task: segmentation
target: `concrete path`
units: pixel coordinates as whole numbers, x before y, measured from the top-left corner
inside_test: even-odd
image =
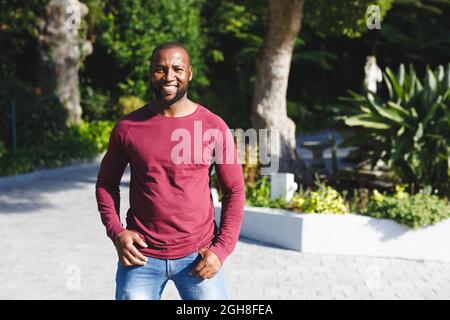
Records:
[[[97,210],[94,190],[99,160],[89,163],[42,171],[10,178],[0,178],[0,283],[0,299],[113,299],[116,257],[115,249],[106,235]],[[224,267],[233,299],[450,299],[450,264],[434,262],[382,258],[305,254],[278,248],[246,239],[240,239],[235,251],[228,259]],[[122,194],[121,213],[125,214],[128,204],[128,189],[129,173],[122,180]],[[180,299],[173,283],[169,282],[162,299]]]

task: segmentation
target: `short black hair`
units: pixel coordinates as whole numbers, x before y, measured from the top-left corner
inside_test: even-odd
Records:
[[[190,64],[190,56],[188,51],[185,46],[183,46],[180,42],[174,41],[167,41],[169,42],[164,42],[156,46],[151,55],[150,60],[150,64],[153,59],[153,58],[156,54],[158,51],[166,49],[179,48],[183,49],[186,53],[188,57]]]

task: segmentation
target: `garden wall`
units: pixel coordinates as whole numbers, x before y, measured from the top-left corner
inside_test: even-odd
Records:
[[[263,208],[246,206],[244,210],[244,216],[240,235],[248,238],[269,243],[273,245],[306,253],[363,255],[372,256],[433,260],[450,262],[450,218],[435,225],[415,230],[388,219],[380,219],[354,214],[339,215],[335,214],[302,214],[280,209]],[[216,203],[215,209],[216,219],[220,221],[220,204]]]

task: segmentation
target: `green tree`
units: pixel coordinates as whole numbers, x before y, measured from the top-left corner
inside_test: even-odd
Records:
[[[280,134],[280,149],[275,155],[280,157],[280,172],[294,172],[298,175],[305,177],[304,166],[298,158],[295,149],[295,124],[287,115],[286,95],[291,61],[296,39],[301,27],[303,15],[313,26],[322,26],[321,33],[336,34],[340,33],[350,36],[359,36],[365,29],[366,14],[368,6],[374,4],[385,7],[379,14],[384,14],[390,6],[391,0],[365,1],[314,1],[292,0],[275,1],[269,0],[267,29],[260,51],[256,60],[256,75],[252,106],[252,123],[255,128],[266,128],[270,131],[278,130]],[[310,18],[306,18],[310,14]]]
[[[204,55],[207,66],[206,75],[210,80],[210,86],[201,92],[203,100],[220,115],[227,119],[232,127],[250,128],[250,104],[252,96],[252,88],[254,84],[254,59],[262,43],[262,37],[267,9],[266,1],[256,0],[232,1],[210,0],[203,3],[201,15],[202,28],[206,41]]]
[[[149,87],[149,61],[151,53],[158,44],[165,41],[175,40],[184,44],[189,50],[194,71],[194,77],[191,85],[195,96],[197,89],[208,84],[208,80],[204,75],[204,64],[202,55],[203,43],[200,26],[199,13],[203,0],[148,1],[144,0],[115,0],[106,2],[97,0],[89,0],[87,3],[92,13],[88,18],[87,35],[95,42],[94,55],[87,64],[85,76],[91,78],[93,83],[99,83],[119,91],[119,95],[137,96],[143,99],[148,99],[152,93]],[[99,64],[103,66],[102,71],[97,68]],[[117,88],[113,87],[117,84]]]
[[[87,6],[83,3],[77,0],[50,0],[46,6],[42,15],[39,30],[39,66],[38,75],[39,85],[45,95],[55,96],[68,111],[68,117],[67,122],[71,124],[77,124],[81,122],[82,109],[80,104],[79,83],[79,70],[85,57],[92,53],[92,46],[90,42],[85,40],[83,34],[79,32],[80,26],[80,22],[88,12]]]
[[[0,46],[2,49],[0,55],[0,75],[3,79],[10,77],[17,78],[20,71],[19,69],[23,64],[32,70],[27,70],[28,80],[33,80],[36,75],[32,68],[36,66],[30,63],[32,60],[33,48],[37,46],[38,28],[38,23],[39,17],[42,13],[44,7],[48,0],[31,0],[26,2],[20,1],[0,0]],[[25,75],[25,71],[21,74]]]
[[[369,6],[374,5],[379,7],[380,11],[380,18],[384,17],[387,12],[391,8],[393,0],[379,0],[375,1],[365,0],[346,0],[328,1],[305,1],[304,23],[310,27],[317,33],[323,36],[346,36],[352,38],[361,37],[367,30],[367,10]]]
[[[450,14],[450,1],[446,0],[396,0],[392,9],[384,22],[380,32],[380,40],[379,47],[383,47],[383,55],[380,57],[385,65],[397,66],[406,60],[412,63],[422,71],[427,64],[446,64],[450,55],[450,21],[448,17]]]

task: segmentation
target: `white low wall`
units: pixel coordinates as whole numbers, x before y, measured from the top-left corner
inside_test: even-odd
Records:
[[[435,225],[420,229],[414,230],[387,219],[378,219],[360,215],[352,214],[339,215],[335,214],[300,214],[285,210],[245,206],[244,215],[241,231],[241,235],[248,238],[266,242],[281,247],[307,253],[339,254],[362,255],[443,261],[450,262],[450,218]],[[220,222],[220,204],[216,204],[216,220]]]

